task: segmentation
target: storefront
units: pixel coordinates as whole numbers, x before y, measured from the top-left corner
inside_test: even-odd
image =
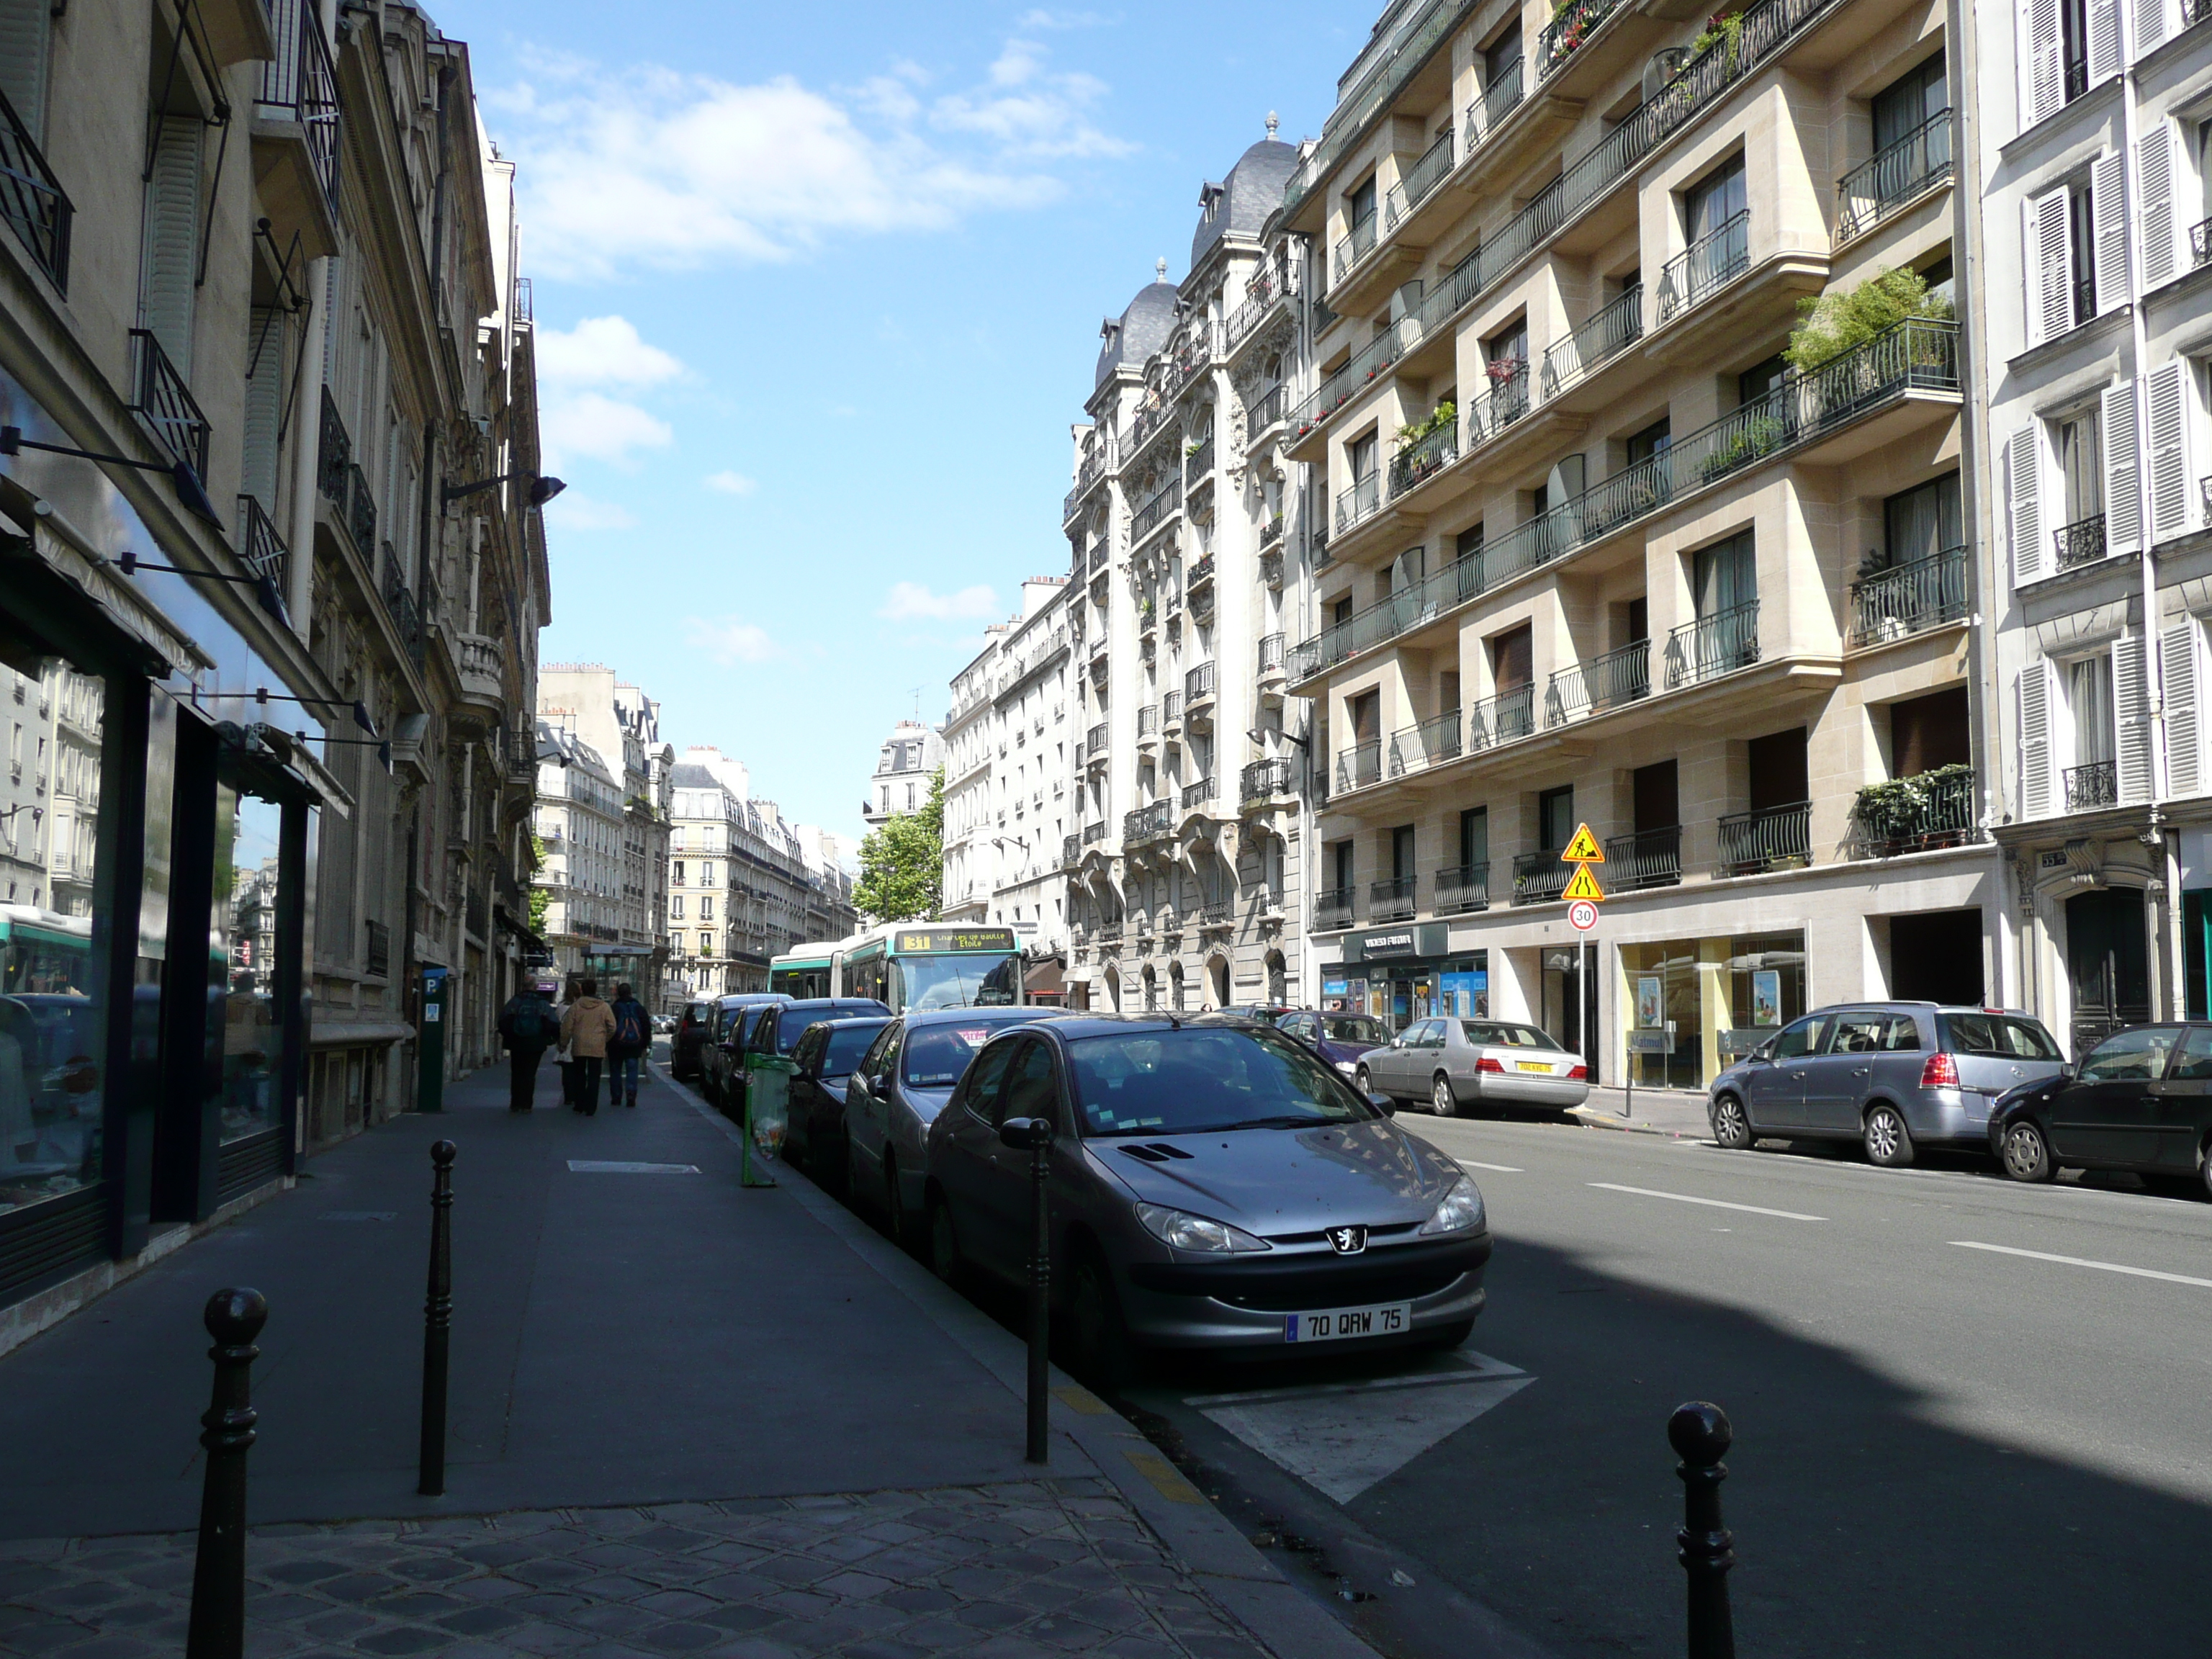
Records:
[[[1619,946],[1619,1006],[1628,1013],[1629,1063],[1637,1085],[1702,1089],[1718,1071],[1807,1009],[1806,936],[1802,929],[1757,934],[1627,943]]]
[[[1487,952],[1451,952],[1446,924],[1428,922],[1343,936],[1340,960],[1320,962],[1321,1006],[1325,1011],[1366,1013],[1383,1022],[1395,1034],[1414,1020],[1437,1014],[1486,1018],[1490,1012]]]

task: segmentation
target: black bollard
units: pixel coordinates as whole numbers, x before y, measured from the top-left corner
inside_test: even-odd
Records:
[[[216,1364],[211,1403],[202,1419],[206,1464],[187,1637],[187,1659],[240,1659],[244,1648],[246,1456],[256,1438],[257,1414],[250,1404],[250,1366],[259,1352],[253,1344],[268,1317],[265,1299],[253,1289],[234,1288],[216,1291],[205,1306],[203,1321],[215,1344],[209,1354]]]
[[[1731,1534],[1723,1526],[1719,1488],[1728,1472],[1721,1461],[1732,1443],[1732,1429],[1723,1410],[1706,1401],[1680,1405],[1668,1419],[1668,1440],[1682,1460],[1677,1471],[1685,1486],[1685,1524],[1678,1534],[1679,1559],[1688,1577],[1687,1638],[1689,1659],[1734,1659],[1732,1620],[1726,1575],[1735,1563]]]
[[[432,1199],[432,1232],[426,1301],[418,1494],[438,1497],[444,1494],[447,1409],[447,1389],[452,1295],[450,1212],[453,1201],[451,1176],[458,1149],[453,1141],[441,1139],[429,1150],[435,1170]]]
[[[1048,1186],[1053,1128],[1047,1118],[1010,1119],[1000,1127],[1001,1141],[1012,1149],[1028,1149],[1031,1153],[1032,1217],[1028,1317],[1027,1389],[1027,1461],[1042,1465],[1048,1462],[1050,1242]]]

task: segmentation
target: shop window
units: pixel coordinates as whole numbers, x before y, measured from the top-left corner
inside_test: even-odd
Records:
[[[1627,945],[1620,949],[1629,1028],[1646,1039],[1631,1046],[1630,1064],[1637,1085],[1700,1088],[1723,1066],[1806,1012],[1807,994],[1803,934],[1790,932],[1748,936],[1716,937]]]

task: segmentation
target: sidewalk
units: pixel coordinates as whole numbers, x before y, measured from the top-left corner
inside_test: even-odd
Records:
[[[1097,1651],[1127,1659],[1373,1659],[1368,1650],[1285,1580],[1123,1420],[1060,1377],[1049,1470],[1024,1462],[1019,1343],[795,1174],[772,1191],[740,1189],[733,1130],[657,1075],[635,1112],[605,1108],[589,1121],[557,1108],[550,1066],[532,1115],[506,1113],[503,1080],[489,1075],[454,1086],[443,1116],[402,1118],[316,1159],[308,1179],[0,1361],[14,1429],[0,1479],[1,1653],[121,1659],[180,1645],[201,1474],[196,1437],[210,1377],[199,1307],[219,1285],[253,1285],[271,1306],[253,1376],[260,1437],[251,1457],[250,1651],[316,1653],[854,1655],[855,1659]],[[447,1498],[413,1494],[431,1140],[455,1139],[455,1314]],[[681,1174],[580,1170],[570,1161],[676,1166]]]
[[[1594,1127],[1699,1139],[1711,1139],[1711,1133],[1704,1093],[1677,1090],[1636,1089],[1631,1103],[1629,1092],[1620,1088],[1593,1088],[1584,1106],[1571,1109],[1571,1115]]]

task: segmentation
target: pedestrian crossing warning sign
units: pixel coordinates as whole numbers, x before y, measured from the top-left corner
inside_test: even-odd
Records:
[[[1602,901],[1605,895],[1587,864],[1578,866],[1561,896],[1570,901],[1577,900]]]
[[[1560,855],[1561,861],[1585,864],[1604,862],[1604,856],[1587,823],[1579,824],[1569,845]]]

